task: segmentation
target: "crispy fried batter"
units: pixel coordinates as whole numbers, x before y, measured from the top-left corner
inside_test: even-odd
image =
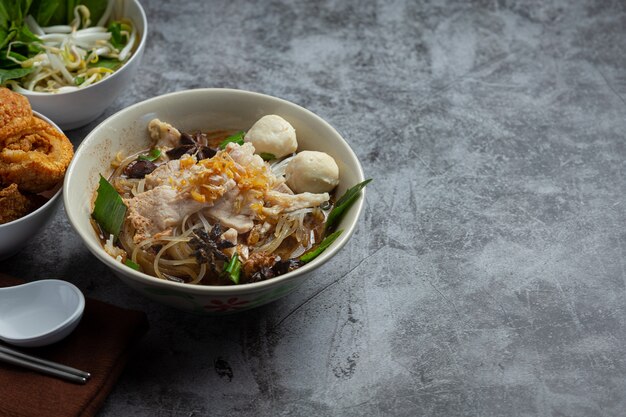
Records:
[[[13,136],[26,127],[30,122],[33,116],[32,110],[29,102],[25,97],[6,88],[0,86],[0,138]]]
[[[25,192],[38,193],[54,187],[63,177],[66,169],[73,155],[73,146],[67,137],[45,121],[32,117],[28,125],[14,135],[6,136],[0,136],[0,182],[6,185],[16,183],[21,191]]]
[[[0,189],[0,224],[7,223],[18,219],[28,214],[39,206],[38,202],[32,198],[25,196],[19,192],[17,184],[12,184],[4,189]]]

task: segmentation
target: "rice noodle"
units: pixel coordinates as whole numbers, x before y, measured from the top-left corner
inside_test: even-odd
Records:
[[[141,266],[143,271],[160,279],[175,281],[179,279],[189,284],[220,284],[218,275],[222,267],[221,261],[214,265],[198,262],[196,249],[189,244],[198,229],[210,234],[216,221],[214,217],[204,213],[203,209],[186,215],[176,225],[138,242],[133,241],[137,233],[128,217],[124,221],[118,244],[126,253],[129,259]],[[310,207],[276,215],[254,218],[254,230],[249,233],[238,233],[235,248],[229,251],[237,253],[243,262],[249,258],[249,254],[260,253],[275,254],[286,259],[285,255],[298,256],[317,242],[315,228],[324,221],[324,216],[320,209]],[[145,149],[124,157],[119,153],[112,165],[114,170],[110,181],[123,197],[130,198],[138,196],[146,191],[146,179],[129,179],[122,173],[139,155],[150,151]],[[233,202],[233,213],[237,214],[249,209],[250,205],[263,201],[263,191],[252,190],[247,194],[235,195]],[[281,178],[291,157],[272,164],[270,168],[274,175]],[[226,131],[207,133],[207,137],[222,138],[228,135]],[[259,240],[251,239],[249,247],[247,242],[252,232]]]

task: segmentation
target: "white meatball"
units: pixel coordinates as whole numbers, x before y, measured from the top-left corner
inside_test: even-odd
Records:
[[[297,150],[297,143],[295,129],[286,120],[279,116],[275,115],[266,115],[260,119],[249,129],[244,138],[244,142],[249,142],[254,146],[256,154],[267,153],[274,155],[277,158],[281,158],[294,152]]]
[[[285,171],[287,185],[296,193],[301,193],[305,192],[318,193],[329,192],[339,184],[339,169],[334,159],[329,155],[323,152],[313,151],[302,151],[295,156],[288,164]]]

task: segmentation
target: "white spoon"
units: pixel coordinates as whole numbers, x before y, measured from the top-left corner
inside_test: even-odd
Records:
[[[80,290],[69,282],[53,279],[36,281],[21,285],[5,288],[0,288],[0,339],[8,343],[19,346],[30,347],[42,346],[54,343],[69,335],[79,323],[83,313],[85,302],[84,297]]]

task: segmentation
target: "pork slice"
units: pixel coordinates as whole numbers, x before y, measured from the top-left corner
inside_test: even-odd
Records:
[[[137,243],[147,238],[160,234],[166,235],[174,226],[179,225],[186,216],[195,213],[201,209],[206,205],[192,199],[188,194],[179,192],[174,188],[167,186],[159,186],[154,188],[125,201],[128,208],[128,219],[136,230],[133,240]]]
[[[145,176],[145,189],[151,189],[156,187],[160,185],[167,185],[170,180],[179,176],[181,172],[180,167],[180,160],[171,160],[166,163],[159,166],[151,173]]]
[[[255,150],[254,146],[250,143],[244,143],[243,145],[239,145],[235,143],[229,143],[225,149],[226,152],[228,152],[233,161],[240,165],[244,167],[253,167],[259,169],[266,167],[266,165],[262,158],[258,155],[254,154]]]
[[[245,233],[251,230],[254,225],[251,212],[246,208],[238,208],[238,201],[240,198],[240,192],[233,180],[234,186],[227,191],[222,197],[221,199],[217,200],[213,206],[206,209],[205,213],[219,221],[224,226],[234,229],[239,233]]]

